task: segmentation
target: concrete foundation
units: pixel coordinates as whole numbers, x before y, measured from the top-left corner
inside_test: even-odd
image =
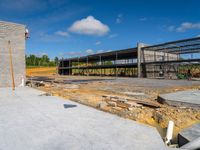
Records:
[[[13,66],[14,77],[15,85],[18,86],[21,84],[22,76],[25,78],[25,27],[24,25],[7,22],[0,21],[0,87],[11,87],[12,85],[11,69],[10,62],[10,58],[9,47],[11,47],[12,60]],[[10,40],[10,45],[8,44],[9,42]]]
[[[159,96],[158,100],[159,102],[168,104],[174,106],[182,106],[189,107],[200,108],[200,90],[191,90],[187,91],[183,91],[166,94],[163,94]]]
[[[67,150],[65,149],[74,150],[85,149],[89,150],[93,149],[98,150],[106,149],[113,150],[131,150],[135,149],[142,150],[161,150],[169,149],[163,142],[156,129],[130,120],[121,118],[117,116],[107,113],[73,102],[52,96],[44,96],[42,92],[29,88],[17,88],[14,92],[9,89],[0,89],[0,148],[6,150],[45,150],[43,149],[53,150],[57,149],[62,150]]]
[[[178,135],[178,140],[179,146],[182,146],[190,142],[195,140],[196,139],[200,137],[200,123],[199,123],[197,124],[196,124],[192,126],[181,131]],[[199,148],[200,150],[200,147]]]

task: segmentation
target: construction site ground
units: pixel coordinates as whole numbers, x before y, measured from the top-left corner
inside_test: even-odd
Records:
[[[165,150],[172,149],[165,145],[155,128],[130,120],[126,119],[101,111],[92,108],[78,103],[63,99],[64,98],[53,96],[46,96],[44,92],[27,87],[17,87],[14,91],[10,88],[0,88],[0,100],[1,104],[0,108],[0,149],[5,150],[56,150],[94,150],[101,150],[105,149],[114,150],[129,150],[133,149],[144,150],[148,149],[151,150]]]
[[[71,76],[45,75],[31,75],[31,77],[29,73],[28,79],[30,82],[28,83],[29,85],[46,92],[51,95],[57,96],[74,101],[108,112],[146,124],[156,127],[162,137],[164,137],[166,132],[166,128],[169,120],[173,120],[175,124],[174,133],[174,142],[176,142],[177,133],[181,130],[194,124],[200,122],[200,109],[183,107],[177,107],[169,106],[165,104],[161,104],[156,101],[159,94],[169,93],[177,91],[182,91],[192,89],[200,89],[200,81],[174,80],[152,79],[137,78],[107,77],[83,76]],[[106,105],[103,96],[113,95],[117,97],[128,97],[154,103],[155,104],[160,107],[154,107],[147,105],[142,105],[142,107],[133,107],[130,109],[125,108],[116,106]]]

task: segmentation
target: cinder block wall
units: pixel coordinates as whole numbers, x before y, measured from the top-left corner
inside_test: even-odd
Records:
[[[166,66],[162,64],[154,64],[146,65],[148,64],[144,65],[143,64],[142,70],[142,74],[144,77],[151,78],[159,77],[159,74],[162,70],[164,76],[162,77],[169,78],[176,78],[176,74],[177,66]],[[164,52],[160,52],[144,50],[141,55],[141,62],[150,62],[163,61],[167,61],[178,60],[179,58],[180,57],[176,54],[173,54]]]
[[[11,48],[12,54],[13,65],[14,75],[15,85],[18,86],[22,83],[21,82],[22,76],[25,77],[25,26],[20,24],[13,23],[0,21],[0,87],[10,87],[12,86],[12,82],[10,65],[10,61],[9,48],[8,41],[10,41]]]
[[[142,58],[141,56],[141,62],[150,62],[163,61],[178,60],[179,58],[177,54],[173,54],[164,52],[160,52],[152,51],[151,51],[146,50],[142,51],[142,56],[141,54]]]

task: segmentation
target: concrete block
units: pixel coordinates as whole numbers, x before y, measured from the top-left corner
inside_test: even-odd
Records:
[[[163,94],[158,97],[158,101],[161,103],[164,103],[175,106],[184,107],[182,106],[189,107],[200,108],[200,90],[190,90],[186,91],[183,91],[166,94]]]
[[[178,140],[179,146],[182,146],[188,143],[189,142],[193,141],[198,138],[200,137],[200,123],[196,124],[192,126],[181,131],[178,135]]]
[[[10,43],[12,54],[13,65],[14,77],[16,86],[18,86],[21,84],[22,76],[25,78],[25,27],[24,25],[7,22],[0,21],[0,87],[10,87],[12,86],[12,82],[10,66],[10,60],[8,40]]]
[[[96,107],[101,109],[107,106],[107,103],[105,102],[100,102],[96,105],[98,106]]]

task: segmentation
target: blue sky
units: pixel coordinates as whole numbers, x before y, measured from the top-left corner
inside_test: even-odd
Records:
[[[143,42],[149,44],[153,44],[198,36],[200,36],[200,1],[196,0],[125,0],[0,0],[0,20],[15,22],[27,25],[30,32],[30,39],[27,40],[26,45],[26,53],[40,55],[47,54],[52,58],[56,56],[60,57],[70,57],[90,54],[93,53],[135,47],[137,42]]]

